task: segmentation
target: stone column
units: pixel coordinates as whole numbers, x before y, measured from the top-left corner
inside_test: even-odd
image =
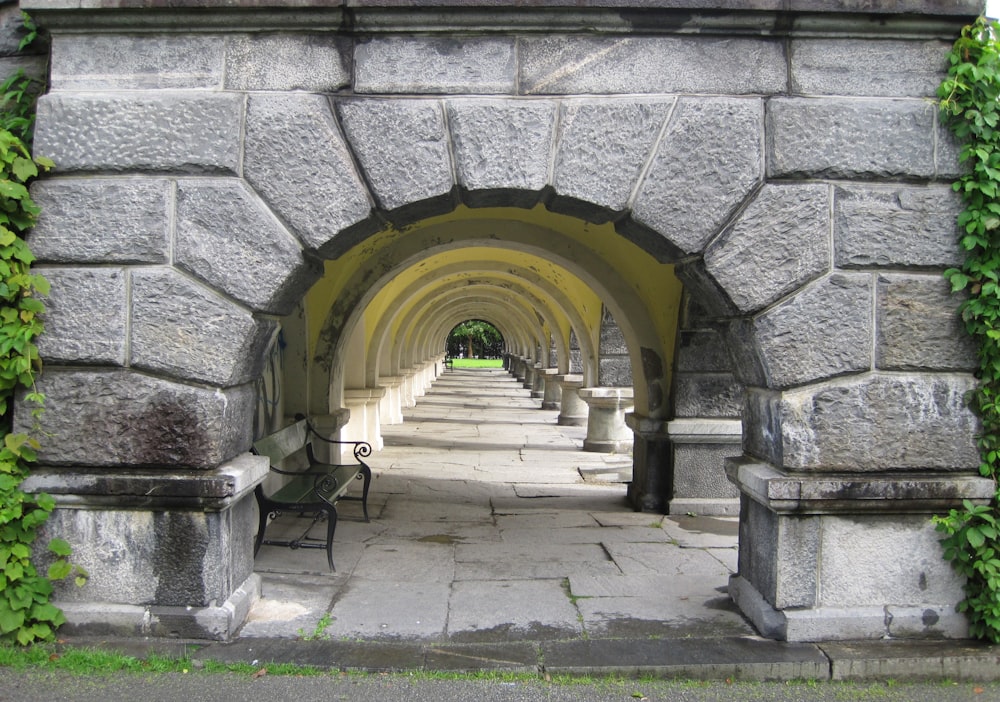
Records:
[[[669,512],[668,504],[673,491],[672,481],[671,448],[664,421],[640,416],[629,411],[625,416],[626,424],[633,433],[633,458],[632,477],[628,484],[626,497],[636,511],[646,511],[664,514]]]
[[[586,426],[588,419],[588,406],[580,397],[579,392],[583,385],[583,375],[567,374],[565,375],[556,375],[555,379],[559,384],[561,389],[560,396],[560,413],[557,419],[557,424],[565,426]]]
[[[350,388],[344,390],[344,403],[350,411],[350,418],[347,424],[343,429],[341,437],[346,440],[359,440],[366,441],[371,444],[373,449],[380,450],[383,446],[380,430],[380,423],[379,402],[386,390],[380,387],[372,388]]]
[[[536,368],[534,362],[529,359],[524,359],[524,367],[523,388],[533,391]]]
[[[533,371],[531,386],[531,397],[535,399],[541,399],[544,395],[544,380],[546,372],[548,369],[539,362],[535,364]]]
[[[403,422],[402,409],[403,405],[402,396],[402,386],[405,379],[401,376],[380,376],[379,385],[384,389],[385,393],[379,404],[380,419],[381,423],[386,425],[399,424]]]
[[[559,410],[561,403],[561,387],[557,379],[558,369],[554,368],[542,369],[542,379],[543,389],[541,410]]]
[[[401,387],[401,401],[404,408],[414,407],[416,402],[415,383],[415,371],[411,368],[402,368],[400,371],[403,379]]]
[[[632,432],[625,423],[625,414],[633,408],[633,389],[618,387],[596,387],[579,389],[579,398],[588,405],[587,435],[583,445],[583,450],[593,452],[624,453],[632,448],[633,438]]]

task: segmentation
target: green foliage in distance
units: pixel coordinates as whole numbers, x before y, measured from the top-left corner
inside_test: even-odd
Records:
[[[46,158],[33,158],[25,140],[30,138],[36,92],[29,89],[31,83],[20,72],[0,86],[4,93],[0,118],[0,435],[3,439],[0,448],[0,640],[26,645],[36,641],[53,640],[56,628],[64,622],[64,614],[49,601],[53,588],[52,581],[76,574],[78,585],[86,581],[86,574],[66,560],[71,548],[63,539],[52,539],[47,546],[55,557],[46,575],[39,575],[30,559],[38,528],[47,520],[55,504],[47,494],[27,495],[20,488],[40,447],[36,435],[44,398],[35,388],[35,376],[42,368],[35,340],[42,331],[41,315],[45,308],[37,296],[49,293],[46,279],[29,271],[34,258],[22,235],[35,224],[39,210],[30,197],[27,184],[42,171],[55,165]],[[25,391],[24,407],[32,406],[33,434],[13,433],[13,398],[19,390]],[[22,49],[36,33],[32,25]]]
[[[447,339],[447,351],[449,356],[459,356],[459,349],[464,349],[466,357],[484,356],[499,356],[503,349],[503,337],[496,327],[488,322],[480,320],[466,320],[452,329]]]
[[[964,199],[965,208],[959,217],[960,243],[967,257],[961,267],[945,271],[953,290],[967,296],[960,309],[967,331],[978,341],[979,383],[971,403],[983,425],[978,441],[981,456],[980,473],[996,482],[1000,473],[1000,102],[1000,25],[982,18],[964,29],[948,55],[948,75],[939,88],[941,118],[962,143],[960,159],[968,171],[952,186]],[[1000,643],[1000,508],[996,492],[989,505],[975,505],[966,499],[962,509],[953,509],[945,516],[935,518],[937,529],[943,533],[944,556],[966,579],[965,598],[957,608],[968,615],[972,635]]]

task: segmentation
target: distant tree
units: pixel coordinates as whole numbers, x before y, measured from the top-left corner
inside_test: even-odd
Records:
[[[452,329],[447,339],[447,352],[449,356],[458,356],[463,345],[467,351],[467,357],[476,357],[476,348],[482,357],[500,355],[503,347],[503,338],[500,332],[491,323],[480,320],[466,320]]]

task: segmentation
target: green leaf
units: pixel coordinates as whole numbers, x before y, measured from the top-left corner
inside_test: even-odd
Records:
[[[63,539],[59,538],[52,538],[48,544],[48,549],[57,556],[67,557],[72,553],[72,549],[69,543]]]

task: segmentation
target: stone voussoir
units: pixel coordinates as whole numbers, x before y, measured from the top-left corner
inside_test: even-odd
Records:
[[[712,97],[702,98],[684,97],[679,100],[647,174],[640,185],[632,207],[631,217],[636,224],[649,228],[685,253],[700,252],[761,180],[763,176],[761,135],[763,128],[763,104],[759,98]]]
[[[356,99],[336,101],[336,109],[348,140],[364,171],[378,201],[384,209],[390,210],[422,200],[448,195],[455,185],[443,108],[437,100],[397,100]]]
[[[750,312],[761,309],[816,278],[829,269],[831,257],[829,241],[829,187],[821,184],[765,185],[750,204],[741,212],[737,220],[704,252],[705,267],[741,312]]]
[[[227,387],[252,381],[260,374],[267,347],[277,326],[274,321],[254,318],[248,311],[205,287],[169,268],[136,269],[132,272],[131,317],[131,366],[177,377]]]
[[[767,310],[753,321],[753,333],[770,388],[780,388],[804,384],[839,375],[870,370],[872,363],[872,281],[869,275],[835,273],[808,287],[789,299]]]
[[[151,91],[81,94],[54,93],[42,97],[38,102],[37,127],[33,152],[56,161],[60,173],[79,171],[112,173],[143,172],[202,174],[235,174],[239,165],[243,96],[227,93],[199,93],[191,91]]]
[[[244,177],[282,220],[288,224],[307,248],[322,250],[338,247],[338,232],[356,226],[366,226],[373,207],[369,194],[355,168],[353,160],[332,113],[328,100],[320,95],[256,94],[249,98],[246,123]]]
[[[256,311],[287,314],[321,273],[319,264],[306,257],[297,240],[288,232],[245,184],[235,179],[183,180],[178,183],[175,259],[179,266]]]

